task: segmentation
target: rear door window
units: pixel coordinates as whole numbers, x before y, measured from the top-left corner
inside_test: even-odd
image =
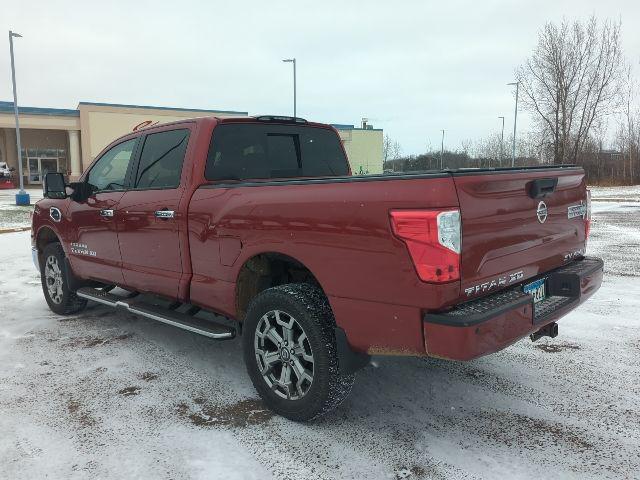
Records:
[[[182,168],[189,136],[189,129],[179,129],[149,134],[145,137],[140,157],[134,183],[135,189],[175,188],[179,186]]]
[[[348,175],[348,163],[337,134],[330,129],[292,125],[232,124],[221,124],[214,129],[205,171],[205,177],[210,180],[233,180],[279,178],[332,176]]]

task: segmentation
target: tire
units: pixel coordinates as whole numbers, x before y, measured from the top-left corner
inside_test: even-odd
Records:
[[[85,308],[87,304],[87,300],[79,297],[67,287],[67,274],[65,261],[65,254],[60,243],[57,242],[46,245],[43,252],[43,259],[41,265],[41,282],[44,295],[50,309],[54,312],[61,315],[67,315],[79,312]]]
[[[336,348],[335,321],[328,301],[320,289],[308,284],[287,284],[267,289],[255,297],[249,306],[243,327],[243,348],[246,367],[255,388],[267,406],[276,413],[294,421],[306,421],[314,419],[333,410],[349,395],[356,375],[344,375],[340,373]]]

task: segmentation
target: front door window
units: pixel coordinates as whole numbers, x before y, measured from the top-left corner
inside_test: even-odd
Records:
[[[102,156],[92,167],[87,176],[87,182],[95,191],[123,190],[125,187],[125,181],[127,172],[134,148],[136,143],[136,139],[132,139],[121,143],[113,147]]]

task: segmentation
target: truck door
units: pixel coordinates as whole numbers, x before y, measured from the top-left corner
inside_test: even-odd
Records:
[[[180,210],[180,203],[185,190],[185,182],[181,182],[184,160],[190,135],[191,124],[167,126],[141,137],[140,155],[131,173],[131,189],[125,192],[118,205],[118,235],[125,285],[139,291],[156,293],[177,299],[180,279],[183,272],[181,253],[181,236],[186,236],[186,216]]]
[[[131,166],[131,162],[136,145],[137,139],[130,139],[114,146],[108,150],[93,164],[84,181],[89,184],[94,192],[87,200],[69,202],[70,224],[76,227],[69,237],[71,241],[66,247],[73,270],[80,277],[105,281],[109,283],[122,283],[121,261],[116,228],[118,204],[125,192],[127,174]]]

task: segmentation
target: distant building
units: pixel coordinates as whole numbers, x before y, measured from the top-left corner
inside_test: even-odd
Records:
[[[191,118],[206,116],[231,117],[248,116],[248,112],[234,111],[194,109],[84,102],[80,102],[77,109],[19,107],[24,184],[41,184],[43,175],[48,171],[64,172],[74,179],[80,176],[104,147],[117,137],[138,129],[153,125]],[[372,129],[365,123],[360,129],[350,125],[334,125],[342,139],[354,174],[382,173],[382,130]],[[13,102],[0,102],[0,160],[17,169],[17,157]]]
[[[367,119],[363,119],[361,127],[357,128],[353,125],[335,124],[331,125],[338,130],[348,156],[353,175],[379,174],[383,173],[383,129],[375,129],[367,123]]]
[[[617,150],[607,149],[601,149],[598,153],[598,159],[608,165],[617,163],[623,161],[623,153]]]

